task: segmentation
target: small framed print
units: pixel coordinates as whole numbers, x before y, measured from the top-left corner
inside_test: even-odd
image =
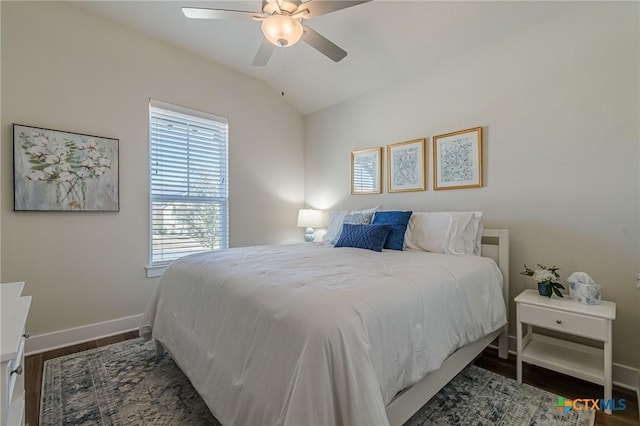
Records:
[[[388,189],[389,193],[396,192],[423,191],[426,189],[425,148],[426,140],[424,138],[388,145],[387,146],[388,180]]]
[[[382,147],[374,148],[355,151],[351,152],[351,194],[378,194],[382,192],[382,174],[381,170],[382,158]]]
[[[434,190],[438,190],[482,187],[482,127],[477,127],[470,129],[454,132],[433,137]]]

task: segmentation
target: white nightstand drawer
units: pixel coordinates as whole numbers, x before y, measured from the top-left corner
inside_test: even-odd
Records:
[[[602,341],[608,340],[607,331],[608,322],[605,319],[571,313],[524,304],[519,307],[519,314],[521,322],[550,329],[564,332],[589,338]]]

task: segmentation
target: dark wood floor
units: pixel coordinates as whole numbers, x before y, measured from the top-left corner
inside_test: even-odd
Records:
[[[26,405],[26,424],[34,426],[38,424],[40,397],[43,367],[46,360],[138,337],[137,331],[93,341],[27,357],[25,361],[26,375],[25,379]],[[570,399],[602,398],[602,387],[534,366],[524,365],[524,382],[537,387],[563,396]],[[623,411],[616,411],[611,415],[607,415],[601,412],[596,413],[596,426],[640,426],[638,419],[638,401],[636,393],[614,387],[613,398],[626,398],[627,409]],[[514,379],[516,374],[515,357],[510,356],[508,360],[503,360],[498,358],[495,350],[489,348],[475,361],[476,365]]]
[[[569,399],[603,399],[603,387],[578,379],[528,364],[524,364],[523,371],[523,382],[544,390],[563,396]],[[638,410],[638,399],[635,392],[619,388],[614,386],[613,393],[613,399],[625,398],[627,407],[625,411],[615,411],[610,415],[597,411],[595,426],[640,426]],[[515,356],[510,355],[508,360],[504,360],[497,357],[497,350],[489,348],[475,361],[476,365],[514,379],[516,378],[516,365]]]

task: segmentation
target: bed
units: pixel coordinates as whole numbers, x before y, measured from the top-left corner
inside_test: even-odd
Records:
[[[483,256],[458,256],[409,250],[376,252],[351,248],[338,249],[322,243],[239,248],[190,256],[173,263],[166,271],[145,313],[139,334],[156,340],[159,350],[167,349],[222,425],[319,425],[342,424],[401,425],[495,339],[499,337],[499,355],[507,357],[508,230],[483,230]]]

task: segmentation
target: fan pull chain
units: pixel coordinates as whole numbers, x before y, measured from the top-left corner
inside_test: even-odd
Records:
[[[281,96],[284,97],[285,95],[284,87],[285,81],[285,65],[284,48],[280,47],[282,48],[279,48],[281,57]]]

